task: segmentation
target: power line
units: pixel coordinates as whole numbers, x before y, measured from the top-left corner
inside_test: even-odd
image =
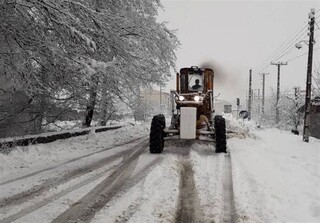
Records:
[[[262,64],[263,66],[265,63],[266,60],[268,64],[270,60],[270,59],[276,55],[287,45],[290,38],[286,41],[279,47],[268,57],[259,65],[261,66],[257,66],[259,67],[261,67]],[[307,22],[305,22],[297,29],[301,31],[297,31],[299,32],[295,34],[292,38],[294,38],[302,32],[302,31],[308,26],[304,24]],[[257,68],[256,66],[256,70]],[[303,26],[305,27],[302,27]]]
[[[288,42],[287,43],[286,47],[285,47],[286,49],[291,46],[292,46],[292,43],[294,43],[300,39],[305,37],[306,36],[307,36],[308,29],[307,29],[302,32],[303,30],[302,29],[300,33],[296,34],[294,38],[293,38]],[[283,49],[282,52],[286,50],[284,49]],[[304,27],[307,28],[307,26]]]
[[[281,54],[277,55],[274,59],[273,57],[272,60],[278,60],[285,56],[289,54],[295,49],[295,44],[294,46],[292,42],[292,45],[287,47],[287,48],[282,51]],[[259,68],[261,69],[257,71],[257,73],[262,72],[267,69],[270,65],[269,63],[264,66],[265,67]],[[299,42],[297,38],[296,42]]]
[[[267,61],[264,63],[263,62],[255,69],[257,70],[256,73],[262,72],[263,71],[270,66],[269,61],[272,60],[277,60],[288,54],[292,52],[292,49],[294,49],[294,46],[290,47],[290,46],[293,40],[298,41],[298,40],[304,33],[295,39],[296,36],[300,34],[307,26],[308,28],[308,24],[303,27],[303,26],[306,22],[305,22],[297,29],[299,30],[302,26],[303,28],[288,42],[284,42],[273,54],[263,61]],[[320,11],[320,9],[319,8],[316,12]],[[268,58],[272,57],[269,60]],[[317,23],[318,29],[319,27]],[[319,15],[317,18],[320,17]]]
[[[276,60],[278,60],[285,56],[289,54],[294,50],[295,50],[295,48],[297,47],[293,46],[289,49],[288,50],[288,51],[282,55],[275,59]]]
[[[289,53],[290,50],[294,49],[294,43],[300,41],[302,36],[304,38],[305,33],[302,33],[301,35],[296,38],[295,37],[289,41],[284,48],[269,60],[278,60]],[[269,62],[267,63],[265,63],[264,67],[262,67],[256,71],[258,73],[263,71],[270,66]]]
[[[258,70],[265,66],[265,65],[270,63],[269,62],[271,59],[272,61],[274,57],[278,56],[279,52],[282,52],[284,48],[286,48],[292,40],[296,39],[296,38],[300,33],[304,31],[304,34],[308,25],[307,22],[303,22],[303,24],[299,26],[298,31],[295,31],[291,37],[289,37],[287,41],[283,42],[271,55],[264,60],[256,68],[255,66],[255,70]],[[298,38],[301,37],[300,35]]]
[[[287,60],[287,62],[289,62],[299,58],[303,56],[308,54],[308,52],[305,53],[298,56]],[[318,47],[313,50],[314,51],[316,51],[320,49],[320,47]]]

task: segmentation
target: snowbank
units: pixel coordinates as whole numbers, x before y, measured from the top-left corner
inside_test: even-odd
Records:
[[[31,172],[37,169],[40,169],[46,167],[50,167],[50,165],[56,165],[65,161],[101,150],[114,145],[124,143],[140,137],[145,136],[149,133],[149,122],[148,124],[144,124],[132,126],[129,125],[118,129],[100,133],[94,133],[92,130],[88,135],[71,138],[63,140],[58,140],[54,142],[45,144],[41,144],[18,147],[9,154],[7,155],[0,153],[0,182],[4,179],[10,177],[12,172],[14,172],[16,177],[26,169]]]
[[[320,140],[312,138],[309,144],[302,141],[302,137],[294,135],[289,132],[282,131],[277,129],[269,129],[253,132],[259,137],[256,139],[251,138],[241,139],[233,138],[228,140],[228,144],[231,150],[235,200],[238,222],[310,222],[320,222],[320,195],[319,191],[320,185]]]
[[[251,120],[251,121],[239,119],[235,119],[231,114],[223,114],[224,119],[225,117],[226,123],[227,137],[229,138],[234,137],[241,138],[252,137],[256,137],[253,133],[252,135],[252,131],[256,130],[260,128],[260,126],[255,123],[255,122]]]

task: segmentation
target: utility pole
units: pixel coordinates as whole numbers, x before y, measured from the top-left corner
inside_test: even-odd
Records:
[[[159,100],[160,104],[160,110],[162,113],[162,87],[160,83],[160,102]]]
[[[261,73],[263,82],[262,83],[262,113],[264,116],[265,101],[265,76],[270,74],[268,73]]]
[[[310,28],[309,43],[308,59],[307,72],[306,89],[305,108],[304,124],[303,133],[303,141],[305,142],[309,142],[310,130],[310,121],[311,101],[311,91],[312,71],[313,50],[314,38],[314,33],[315,13],[315,9],[311,9],[311,11],[309,14],[309,20],[310,18],[309,24]]]
[[[259,116],[261,115],[260,110],[260,101],[259,103],[260,97],[260,89],[252,89],[252,103],[251,107],[253,112],[254,110],[256,119],[257,122],[257,118],[261,118]]]
[[[294,96],[295,98],[294,99],[296,103],[295,106],[296,104],[296,108],[298,108],[298,101],[300,93],[300,89],[301,88],[297,87],[292,88],[294,89]]]
[[[261,117],[260,108],[260,104],[258,103],[259,119]],[[256,89],[258,90],[258,97],[257,97],[259,101],[260,99],[260,89]]]
[[[237,111],[237,118],[239,118],[239,114],[240,104],[240,98],[238,98],[236,99]]]
[[[249,86],[248,101],[248,114],[249,112],[248,120],[251,120],[251,114],[252,98],[252,69],[250,69],[249,72]]]
[[[276,124],[278,124],[280,119],[279,116],[279,106],[280,90],[280,67],[283,65],[287,65],[287,62],[283,63],[285,62],[279,62],[277,63],[271,62],[271,65],[276,65],[278,68],[277,85],[277,91],[276,108]]]

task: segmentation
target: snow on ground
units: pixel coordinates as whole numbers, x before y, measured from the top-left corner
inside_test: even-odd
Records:
[[[134,222],[138,223],[143,222],[173,222],[177,208],[179,191],[179,170],[177,157],[170,155],[165,157],[158,165],[156,165],[146,177],[133,187],[116,197],[99,212],[95,216],[91,223],[105,223],[107,218],[109,222]],[[140,163],[148,163],[148,160],[164,156],[147,154],[140,157]],[[140,168],[137,166],[134,172],[138,172]],[[133,179],[136,177],[133,173]]]
[[[158,158],[162,161],[153,167],[146,177],[134,186],[113,198],[101,211],[96,214],[92,222],[97,223],[105,222],[106,218],[111,222],[176,222],[176,214],[179,207],[179,198],[181,191],[181,176],[183,168],[183,164],[190,161],[195,176],[186,175],[187,178],[194,177],[196,191],[199,197],[199,207],[193,207],[201,211],[201,222],[219,222],[221,218],[222,208],[222,184],[224,169],[224,154],[215,154],[213,144],[199,143],[195,142],[184,145],[175,146],[175,143],[167,143],[163,154],[144,154],[140,156],[138,164],[132,174],[132,179],[135,179],[135,174],[146,167],[149,163]]]
[[[148,123],[134,126],[126,126],[120,129],[86,135],[63,140],[56,141],[51,143],[34,145],[16,148],[13,152],[8,155],[0,154],[1,160],[0,165],[1,169],[0,176],[0,219],[6,219],[5,222],[10,222],[15,219],[19,222],[49,222],[60,214],[85,195],[107,177],[112,173],[113,167],[117,166],[122,160],[121,156],[116,156],[107,164],[105,160],[100,167],[98,166],[91,168],[92,164],[99,164],[99,161],[131,149],[133,145],[138,144],[145,140],[148,132]],[[34,193],[35,195],[24,201],[24,194],[28,195]],[[14,200],[13,204],[6,205],[5,199]],[[134,140],[134,143],[126,144],[125,143]],[[64,179],[69,174],[71,179]],[[21,179],[12,181],[10,180],[21,177]],[[125,144],[118,147],[114,146],[121,144]],[[49,190],[45,190],[49,186],[51,186]],[[44,189],[45,193],[39,193]],[[18,215],[23,217],[18,219]]]
[[[227,128],[235,133],[228,141],[228,146],[231,153],[233,183],[236,211],[236,219],[238,223],[281,222],[288,222],[292,223],[305,222],[311,223],[320,221],[320,140],[311,138],[310,143],[302,143],[302,136],[297,136],[285,131],[274,129],[259,130],[254,122],[238,121],[229,116],[227,120]],[[213,144],[190,141],[184,143],[179,142],[167,142],[163,154],[151,154],[144,152],[131,162],[134,168],[128,167],[128,179],[106,205],[97,211],[91,222],[98,223],[107,221],[112,222],[176,222],[180,202],[189,202],[188,196],[181,194],[183,179],[194,178],[194,187],[191,183],[188,189],[193,190],[192,197],[198,201],[191,201],[196,214],[205,222],[220,222],[223,211],[223,185],[225,162],[225,154],[215,154]],[[116,144],[121,144],[149,134],[149,123],[139,125],[127,126],[120,129],[62,140],[50,143],[17,148],[8,155],[0,155],[0,200],[30,189],[78,169],[86,170],[87,166],[100,160],[128,150],[146,138],[141,139],[134,143],[114,148]],[[49,222],[75,203],[112,173],[112,168],[122,162],[125,156],[115,156],[110,163],[87,172],[56,185],[50,181],[54,186],[44,193],[15,204],[0,207],[1,219],[13,217],[18,222]],[[9,183],[2,183],[9,180],[39,171],[46,170],[29,177]],[[77,162],[65,163],[73,160]],[[20,212],[22,217],[17,216]]]
[[[80,129],[82,126],[82,120],[63,121],[62,121],[57,120],[56,122],[47,124],[48,123],[42,123],[46,125],[45,127],[45,131],[56,131],[65,130],[76,129]]]
[[[312,138],[310,143],[302,142],[302,136],[297,136],[290,133],[276,129],[268,129],[266,130],[252,132],[258,137],[242,139],[234,138],[228,140],[228,144],[231,151],[234,189],[237,218],[238,222],[309,222],[320,222],[320,140]]]
[[[111,168],[120,163],[123,159],[117,159],[111,163],[93,171],[74,179],[70,179],[70,180],[51,189],[45,193],[35,197],[22,203],[17,205],[13,208],[9,206],[0,209],[0,214],[1,218],[5,218],[18,213],[22,212],[30,207],[34,207],[35,211],[28,215],[20,219],[16,222],[42,222],[45,218],[49,221],[53,220],[56,217],[85,195],[98,184],[112,173]],[[55,200],[56,198],[56,202],[52,204],[46,204],[48,200]],[[3,194],[10,194],[3,191],[2,189]],[[68,189],[73,187],[73,190]]]
[[[258,128],[255,122],[251,120],[251,121],[241,119],[237,119],[232,116],[232,114],[223,114],[223,116],[225,119],[226,123],[227,137],[229,138],[234,137],[241,138],[252,137],[251,132],[252,131],[257,129]]]
[[[55,219],[58,215],[62,213],[81,198],[84,196],[98,184],[105,179],[106,175],[105,173],[104,175],[99,178],[94,180],[80,188],[72,191],[64,196],[50,203],[45,206],[41,207],[30,214],[24,216],[13,222],[16,223],[44,223],[48,222],[48,223]]]
[[[63,140],[58,140],[52,143],[31,145],[27,146],[16,147],[11,153],[7,155],[0,153],[0,183],[9,179],[18,177],[27,173],[36,171],[36,170],[58,165],[68,160],[72,159],[102,150],[115,145],[130,141],[146,135],[149,133],[149,123],[133,126],[125,126],[119,129],[98,133],[91,133],[87,135],[75,137]]]
[[[81,120],[63,121],[56,120],[54,123],[49,123],[44,122],[43,125],[45,125],[44,130],[46,132],[59,131],[63,130],[82,129],[83,125],[82,127],[83,121]],[[109,120],[107,125],[117,125],[125,123],[126,121],[123,122],[113,120],[110,121]],[[91,125],[91,126],[95,127],[99,126],[99,122],[95,120],[92,120]],[[130,120],[130,119],[126,122],[134,122],[134,120]]]
[[[197,144],[194,146],[194,150],[191,150],[190,155],[193,164],[194,174],[194,178],[197,189],[199,196],[201,209],[205,222],[220,222],[223,204],[223,189],[224,163],[225,159],[224,154],[213,154],[213,145],[205,145]]]

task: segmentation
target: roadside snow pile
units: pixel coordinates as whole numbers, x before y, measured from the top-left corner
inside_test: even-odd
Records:
[[[133,139],[139,137],[145,136],[149,134],[150,128],[150,123],[140,123],[142,124],[128,125],[127,125],[121,128],[114,130],[112,134],[110,134],[111,137],[114,141],[114,143],[122,143],[130,139]]]
[[[255,223],[262,222],[320,222],[320,195],[319,191],[320,185],[320,140],[311,138],[310,143],[302,142],[302,137],[277,129],[270,129],[253,132],[259,137],[255,139],[250,138],[242,139],[233,138],[228,140],[228,144],[231,151],[235,202],[237,214],[237,222]]]
[[[82,121],[80,120],[75,120],[71,121],[56,121],[53,123],[48,123],[50,124],[44,123],[42,123],[46,125],[45,127],[45,131],[50,131],[48,132],[55,131],[67,130],[76,129],[80,129],[82,124]]]
[[[256,137],[250,133],[252,131],[256,129],[256,124],[252,121],[243,120],[239,119],[238,120],[234,118],[233,117],[232,115],[224,114],[223,117],[225,118],[226,124],[227,136],[228,138],[233,137],[243,138],[250,137]]]
[[[10,172],[15,169],[15,173],[24,171],[24,169],[36,169],[40,167],[49,167],[68,160],[98,151],[103,149],[134,140],[147,135],[149,131],[148,127],[145,123],[140,125],[130,126],[126,126],[119,129],[98,133],[91,132],[87,135],[75,137],[63,140],[58,140],[51,143],[16,147],[10,154],[6,155],[0,153],[0,180],[7,177],[10,177]]]

